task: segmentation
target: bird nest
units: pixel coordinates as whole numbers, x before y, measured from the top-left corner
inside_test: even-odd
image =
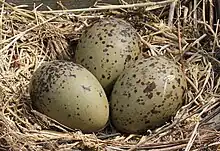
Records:
[[[112,150],[160,150],[164,151],[177,150],[203,150],[208,149],[212,150],[217,149],[219,144],[219,134],[218,130],[220,126],[219,109],[219,99],[220,101],[219,88],[220,79],[218,75],[219,69],[218,52],[220,35],[218,31],[218,22],[215,24],[213,14],[209,13],[213,11],[213,5],[202,1],[176,1],[172,0],[132,4],[112,5],[97,3],[94,7],[88,8],[69,10],[60,10],[38,11],[37,8],[31,11],[23,9],[17,6],[12,6],[1,0],[0,33],[0,103],[0,150],[7,150]],[[137,30],[142,41],[144,55],[166,55],[176,60],[182,65],[187,81],[188,87],[184,96],[185,104],[170,121],[156,130],[148,131],[141,135],[131,134],[123,134],[118,132],[110,125],[100,132],[87,134],[82,133],[80,130],[72,130],[52,119],[32,109],[28,89],[29,82],[33,72],[40,66],[42,62],[58,59],[63,60],[73,60],[75,47],[83,30],[95,20],[101,18],[111,16],[124,19],[131,23]],[[209,7],[209,12],[205,11]]]

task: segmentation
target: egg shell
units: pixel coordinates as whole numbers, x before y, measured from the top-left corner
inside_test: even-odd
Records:
[[[30,82],[30,96],[33,104],[33,108],[44,114],[73,129],[79,129],[85,132],[92,132],[97,131],[105,126],[108,120],[109,114],[109,108],[108,101],[105,94],[104,90],[96,78],[86,69],[82,66],[72,62],[60,61],[57,60],[45,63],[44,63],[34,72]]]
[[[93,73],[100,82],[103,87],[108,94],[112,89],[112,87],[115,82],[117,78],[123,70],[126,64],[132,60],[137,57],[140,52],[140,40],[135,29],[131,25],[125,21],[121,19],[115,18],[105,18],[96,22],[83,33],[80,39],[75,53],[75,57],[76,63],[83,65],[86,68],[92,73]]]
[[[140,133],[144,132],[149,129],[154,129],[160,126],[169,120],[172,116],[176,114],[177,110],[182,106],[183,102],[183,95],[186,88],[186,81],[183,73],[180,66],[179,66],[173,61],[165,57],[161,56],[152,57],[146,58],[141,57],[122,72],[115,84],[112,93],[111,97],[110,106],[111,120],[113,124],[119,131],[127,133]]]

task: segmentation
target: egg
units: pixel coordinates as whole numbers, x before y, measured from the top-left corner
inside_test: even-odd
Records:
[[[106,91],[108,95],[112,89],[112,87],[117,78],[123,70],[126,64],[127,64],[136,57],[137,57],[140,52],[140,40],[135,29],[131,25],[125,21],[121,19],[113,18],[105,18],[96,22],[82,33],[81,37],[77,46],[75,54],[75,62],[82,65],[86,68],[93,74],[94,74],[101,84]]]
[[[84,132],[94,132],[99,130],[103,128],[108,121],[109,113],[109,108],[108,101],[106,97],[105,93],[102,87],[96,78],[86,69],[82,66],[72,62],[60,61],[56,60],[50,62],[44,63],[34,72],[30,82],[30,86],[29,88],[31,101],[34,109],[56,120],[62,124],[69,127],[69,128],[82,130]]]
[[[147,58],[140,57],[136,61],[128,66],[122,73],[117,80],[115,84],[111,95],[110,106],[111,120],[113,124],[119,131],[127,133],[140,133],[144,132],[149,129],[151,130],[156,128],[160,126],[169,120],[172,116],[176,114],[177,110],[182,106],[183,102],[183,95],[186,88],[186,81],[183,73],[180,66],[173,61],[163,56],[154,56]]]

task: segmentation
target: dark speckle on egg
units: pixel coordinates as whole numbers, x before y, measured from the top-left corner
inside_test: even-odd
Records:
[[[106,48],[102,50],[104,51],[102,52],[107,52],[109,50]]]
[[[151,111],[152,114],[156,114],[160,113],[159,109],[158,112],[154,107]]]
[[[107,44],[106,47],[109,48],[114,48],[114,46],[112,45]]]
[[[162,92],[157,92],[155,93],[159,96],[161,93]]]
[[[124,43],[127,41],[125,39],[121,39],[121,42]]]
[[[176,78],[177,83],[180,84],[180,79],[178,78]]]
[[[140,83],[141,81],[139,78],[136,82],[136,83]]]
[[[124,61],[129,62],[131,59],[131,55],[127,55],[126,60]]]
[[[113,36],[112,33],[108,33],[108,35],[109,37]]]
[[[143,93],[147,93],[153,91],[156,87],[156,86],[155,82],[148,82],[147,85],[143,91]]]
[[[150,99],[154,98],[153,97],[153,93],[149,92],[144,96],[146,96]]]

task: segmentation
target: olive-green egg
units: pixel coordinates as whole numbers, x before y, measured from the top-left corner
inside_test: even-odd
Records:
[[[130,24],[125,21],[121,19],[113,18],[105,18],[96,22],[91,26],[85,30],[82,34],[76,49],[75,56],[76,63],[83,65],[86,68],[92,73],[93,73],[100,82],[104,89],[105,89],[108,94],[117,78],[123,70],[126,64],[133,60],[137,57],[140,52],[140,40],[135,29]]]
[[[149,129],[154,129],[160,126],[169,120],[172,116],[176,114],[177,110],[182,106],[183,102],[183,97],[184,91],[186,87],[186,81],[183,73],[180,66],[173,61],[163,56],[153,56],[148,58],[141,58],[136,61],[123,71],[117,80],[115,84],[111,95],[110,106],[111,120],[113,124],[119,131],[127,133],[140,133],[144,132]]]
[[[109,113],[109,108],[108,101],[103,88],[96,78],[86,69],[82,66],[72,62],[60,61],[57,60],[45,63],[44,63],[34,72],[30,82],[29,90],[33,108],[44,114],[73,129],[79,129],[85,132],[92,132],[97,131],[103,128],[108,121]]]

